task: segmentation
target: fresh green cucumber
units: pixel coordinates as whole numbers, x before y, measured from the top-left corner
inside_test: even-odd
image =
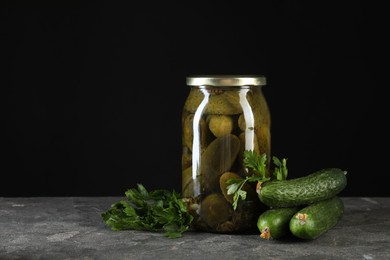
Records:
[[[258,219],[257,226],[260,232],[261,232],[260,237],[268,240],[271,239],[278,239],[286,235],[289,231],[289,223],[291,218],[301,207],[293,207],[291,208],[281,208],[269,209],[264,212],[260,215]]]
[[[303,177],[279,181],[267,181],[260,185],[257,191],[261,202],[270,207],[290,207],[308,205],[315,202],[331,198],[344,189],[347,184],[346,172],[338,168],[326,168]]]
[[[342,201],[339,197],[335,196],[329,199],[317,202],[305,207],[297,212],[291,219],[289,225],[290,230],[293,235],[299,238],[306,239],[314,239],[318,237],[336,225],[343,215],[344,210],[344,206]]]

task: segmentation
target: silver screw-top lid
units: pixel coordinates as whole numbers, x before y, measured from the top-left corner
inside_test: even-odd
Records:
[[[266,77],[259,75],[200,75],[198,76],[191,76],[186,78],[187,85],[190,86],[261,86],[266,85]]]

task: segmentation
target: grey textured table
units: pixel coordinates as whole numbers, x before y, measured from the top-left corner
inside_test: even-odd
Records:
[[[390,259],[390,198],[342,198],[345,204],[345,212],[342,220],[333,228],[315,240],[309,241],[303,241],[292,238],[279,241],[269,241],[261,239],[257,234],[249,235],[227,235],[191,232],[185,232],[182,238],[174,239],[167,238],[161,233],[133,231],[111,231],[102,220],[100,214],[109,208],[112,203],[122,199],[121,197],[62,197],[50,198],[41,197],[37,198],[0,198],[0,259],[160,259],[318,259]]]

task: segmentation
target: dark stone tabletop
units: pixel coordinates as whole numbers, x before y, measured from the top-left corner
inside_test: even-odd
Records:
[[[298,259],[390,259],[390,198],[374,197],[343,197],[345,211],[342,219],[337,225],[316,239],[309,241],[298,240],[291,237],[281,240],[262,240],[258,234],[244,235],[227,235],[186,231],[181,238],[172,239],[165,237],[162,233],[133,231],[113,231],[106,226],[101,217],[101,213],[107,210],[111,204],[123,198],[116,197],[43,197],[21,198],[0,197],[0,259],[113,259],[117,260],[124,259]]]

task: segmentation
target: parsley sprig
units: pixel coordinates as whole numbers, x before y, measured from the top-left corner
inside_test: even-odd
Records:
[[[276,167],[275,167],[273,175],[275,180],[283,180],[287,179],[288,170],[287,169],[287,159],[284,158],[280,161],[277,157],[273,156],[273,162]]]
[[[133,188],[125,192],[127,200],[122,200],[113,204],[109,210],[101,214],[104,221],[111,229],[116,231],[129,229],[151,231],[164,231],[166,236],[170,238],[177,238],[182,236],[182,233],[188,230],[193,218],[187,211],[186,207],[183,202],[180,194],[174,191],[172,192],[160,189],[148,192],[143,185],[138,184],[137,189]]]
[[[232,205],[234,210],[237,208],[239,200],[245,200],[246,198],[247,192],[242,189],[245,183],[250,182],[255,182],[262,183],[271,180],[285,180],[287,177],[287,173],[288,173],[286,164],[288,159],[279,160],[277,157],[273,156],[273,161],[275,168],[272,177],[266,177],[266,160],[267,162],[266,152],[260,155],[253,151],[249,150],[244,150],[244,158],[243,162],[246,167],[252,169],[254,173],[250,176],[248,176],[244,179],[231,179],[227,180],[227,195],[233,195],[233,201]]]

